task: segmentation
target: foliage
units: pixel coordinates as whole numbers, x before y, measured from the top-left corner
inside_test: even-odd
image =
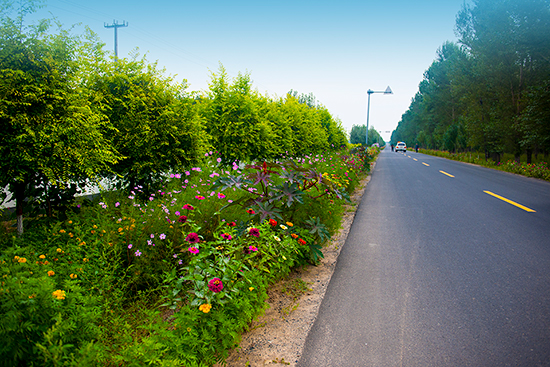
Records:
[[[466,3],[457,16],[456,29],[459,40],[457,44],[446,42],[437,52],[437,58],[425,73],[417,94],[392,135],[392,142],[403,141],[412,146],[418,143],[427,149],[443,149],[453,152],[482,151],[486,159],[491,158],[498,163],[506,152],[512,154],[517,162],[522,153],[526,153],[529,164],[533,153],[550,151],[546,97],[550,75],[548,64],[550,41],[542,36],[550,31],[550,6],[546,0],[528,0],[519,2],[506,0],[477,0],[471,5]]]
[[[93,111],[87,101],[87,90],[80,87],[75,79],[75,73],[79,66],[75,58],[78,40],[64,31],[53,35],[48,33],[49,25],[47,21],[41,22],[38,26],[24,27],[21,20],[27,11],[20,9],[20,16],[15,19],[3,16],[0,31],[0,127],[2,131],[0,138],[0,183],[2,187],[9,186],[17,201],[21,233],[24,200],[30,189],[37,190],[44,179],[50,184],[63,188],[71,180],[97,177],[99,172],[109,170],[109,165],[117,161],[118,155],[105,140],[102,131],[106,121],[101,115]]]
[[[9,364],[31,363],[45,365],[142,365],[146,364],[210,366],[225,359],[229,350],[238,345],[240,333],[248,327],[250,321],[264,310],[268,287],[288,274],[293,267],[317,262],[322,255],[322,247],[340,225],[343,199],[364,175],[366,160],[378,153],[376,148],[351,152],[343,151],[325,155],[318,154],[276,162],[224,167],[218,154],[209,151],[203,165],[166,176],[160,189],[147,195],[138,186],[129,192],[105,192],[99,202],[83,201],[69,210],[65,220],[46,222],[30,229],[21,237],[2,236],[0,265],[0,313],[5,321],[0,330],[0,359]],[[261,216],[261,210],[272,211],[275,206],[279,208],[278,216]],[[281,195],[280,199],[268,204],[270,199]],[[235,205],[250,202],[250,206]]]

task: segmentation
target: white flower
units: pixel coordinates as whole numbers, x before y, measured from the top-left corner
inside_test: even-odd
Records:
[[[274,236],[274,239],[279,242],[282,240],[277,236]]]

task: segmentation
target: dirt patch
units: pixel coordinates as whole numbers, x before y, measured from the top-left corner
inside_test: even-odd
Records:
[[[360,200],[370,179],[369,176],[362,181],[351,197],[352,203],[347,206],[339,233],[333,237],[330,245],[323,249],[324,257],[318,266],[312,266],[292,272],[288,278],[271,287],[268,293],[269,298],[266,302],[271,306],[266,310],[264,315],[253,321],[248,332],[244,333],[239,347],[231,352],[226,365],[233,367],[249,366],[280,365],[295,366],[301,355],[305,342],[306,337],[316,318],[321,303],[334,270],[338,256],[350,230]]]

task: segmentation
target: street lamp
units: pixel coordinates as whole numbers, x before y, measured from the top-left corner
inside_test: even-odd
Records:
[[[388,86],[385,91],[374,91],[370,89],[367,92],[368,96],[367,115],[367,122],[366,141],[366,146],[368,146],[368,134],[369,118],[370,102],[370,98],[371,94],[375,93],[392,94],[394,94],[393,93],[390,87]]]

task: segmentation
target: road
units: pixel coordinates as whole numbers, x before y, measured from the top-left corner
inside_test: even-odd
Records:
[[[371,180],[363,197],[316,320],[307,338],[305,349],[297,366],[439,366],[550,366],[550,183],[413,152],[397,153],[388,149],[381,153]]]

